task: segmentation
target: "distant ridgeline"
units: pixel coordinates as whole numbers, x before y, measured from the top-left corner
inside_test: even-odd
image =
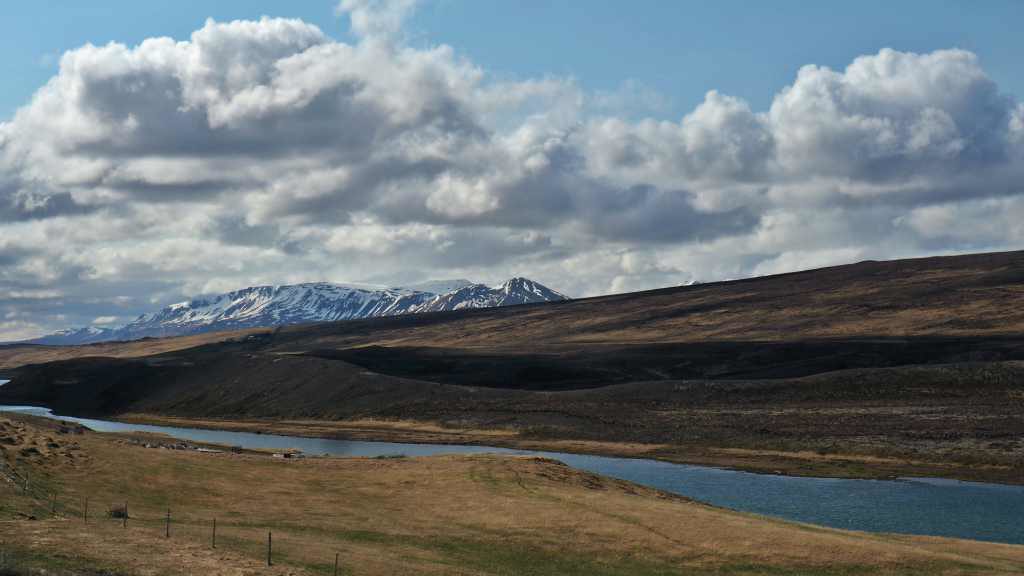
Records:
[[[119,328],[89,327],[65,330],[30,341],[35,344],[60,345],[73,345],[115,340],[132,340],[147,337],[177,336],[212,331],[327,321],[331,321],[476,308],[483,308],[565,300],[566,296],[529,279],[518,277],[494,287],[463,280],[430,282],[418,286],[385,288],[325,283],[313,283],[279,286],[257,286],[171,305],[155,313],[142,315],[134,321]]]

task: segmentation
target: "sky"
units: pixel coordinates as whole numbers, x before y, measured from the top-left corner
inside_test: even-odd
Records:
[[[498,0],[435,0],[420,3],[405,25],[409,43],[420,48],[445,43],[493,75],[516,78],[570,76],[588,91],[615,92],[631,81],[659,94],[658,106],[648,112],[676,120],[697,105],[710,88],[745,99],[756,110],[766,110],[776,92],[789,83],[800,66],[811,63],[842,69],[857,56],[888,47],[902,51],[923,52],[955,47],[970,50],[981,58],[987,73],[1009,94],[1024,94],[1024,75],[1019,73],[1024,44],[1018,25],[1024,18],[1024,4],[1018,0],[959,1],[923,0],[840,2],[721,0],[715,2],[638,0],[625,4],[619,0],[531,0],[519,3]],[[8,117],[57,71],[60,54],[88,43],[100,45],[113,41],[133,45],[151,37],[186,38],[209,18],[222,21],[270,16],[300,18],[336,38],[351,41],[346,16],[335,13],[333,1],[225,0],[214,2],[199,0],[110,0],[88,3],[72,0],[40,0],[7,5],[0,35],[0,74],[8,80],[0,97],[0,120]]]
[[[735,2],[411,0],[106,2],[44,1],[11,4],[0,28],[0,298],[0,341],[28,338],[71,326],[115,326],[170,302],[251,285],[320,281],[398,284],[458,276],[494,283],[521,274],[576,297],[787,271],[862,260],[1019,248],[1024,235],[1024,77],[1021,73],[1023,2]]]

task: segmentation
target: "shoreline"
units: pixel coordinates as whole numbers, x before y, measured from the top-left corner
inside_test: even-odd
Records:
[[[465,429],[446,427],[430,422],[402,420],[349,420],[345,421],[189,418],[140,413],[130,413],[107,419],[117,422],[326,439],[423,444],[490,446],[513,449],[569,453],[609,457],[646,459],[681,464],[712,467],[753,473],[800,477],[893,480],[903,478],[932,478],[1006,485],[1024,485],[1024,476],[1012,468],[992,465],[972,465],[856,454],[819,453],[810,451],[786,451],[728,446],[652,444],[629,442],[563,439],[525,438],[518,431],[509,429]]]
[[[425,458],[312,458],[284,461],[262,454],[206,454],[188,450],[149,449],[121,433],[62,433],[60,420],[29,415],[15,419],[0,417],[0,423],[19,448],[37,446],[39,451],[17,459],[17,466],[38,483],[32,493],[0,482],[0,521],[8,557],[33,570],[103,569],[112,573],[179,572],[185,559],[192,573],[266,574],[264,546],[273,528],[275,574],[322,574],[339,550],[349,566],[366,568],[371,559],[381,564],[369,574],[398,574],[456,570],[467,573],[678,574],[880,574],[908,576],[1022,573],[1024,546],[951,535],[931,536],[834,528],[715,506],[635,483],[576,469],[548,459],[455,454]],[[131,521],[103,520],[104,502],[131,504]],[[218,548],[210,549],[211,518],[217,521]],[[85,517],[85,501],[91,501],[89,522],[69,521]]]

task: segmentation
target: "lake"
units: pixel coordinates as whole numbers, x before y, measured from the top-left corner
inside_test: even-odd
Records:
[[[544,456],[557,459],[576,468],[664,490],[730,509],[844,529],[945,536],[1020,544],[1024,543],[1024,487],[938,479],[865,480],[797,477],[754,473],[649,460],[521,450],[483,446],[416,444],[338,440],[122,423],[84,418],[58,417],[62,420],[77,422],[99,432],[142,431],[160,433],[184,440],[242,446],[251,449],[298,449],[309,455],[356,456],[366,457],[394,455],[420,456],[457,453],[495,453]],[[0,411],[15,411],[56,418],[47,408],[0,406]]]

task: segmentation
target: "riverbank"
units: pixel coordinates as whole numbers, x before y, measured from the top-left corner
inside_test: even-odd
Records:
[[[783,475],[863,479],[887,479],[913,477],[942,478],[1003,484],[1024,485],[1024,475],[1019,467],[981,462],[934,461],[867,454],[834,453],[801,449],[785,450],[692,443],[683,445],[567,439],[548,439],[531,437],[516,429],[460,428],[422,421],[365,419],[338,421],[257,419],[235,420],[183,418],[148,414],[133,413],[120,416],[116,420],[133,423],[333,439],[429,444],[461,444],[632,458],[644,458],[676,463],[710,466],[751,472]]]
[[[61,429],[61,423],[22,416],[1,415],[0,428],[5,463],[33,480],[30,494],[12,483],[0,482],[0,536],[8,556],[27,568],[63,568],[72,573],[93,573],[239,574],[263,573],[305,575],[330,573],[336,552],[344,574],[648,574],[652,575],[855,574],[923,575],[1016,574],[1024,570],[1024,547],[950,539],[856,533],[779,521],[711,507],[656,490],[583,472],[544,458],[472,455],[401,458],[324,458],[282,459],[263,454],[149,448],[124,436]],[[274,567],[262,569],[268,530],[273,532]],[[128,522],[108,517],[109,509],[128,503]],[[217,518],[218,547],[211,548],[212,519]],[[88,524],[81,518],[86,497],[92,511]]]
[[[46,404],[59,413],[101,418],[138,415],[150,422],[172,415],[188,426],[272,430],[301,436],[415,442],[465,443],[649,458],[789,475],[870,478],[921,476],[1024,485],[1024,362],[990,362],[843,370],[805,377],[749,381],[745,380],[644,381],[564,391],[522,390],[442,384],[387,375],[332,357],[286,353],[265,343],[225,344],[132,361],[99,357],[23,368],[11,383],[0,388],[0,404]]]

